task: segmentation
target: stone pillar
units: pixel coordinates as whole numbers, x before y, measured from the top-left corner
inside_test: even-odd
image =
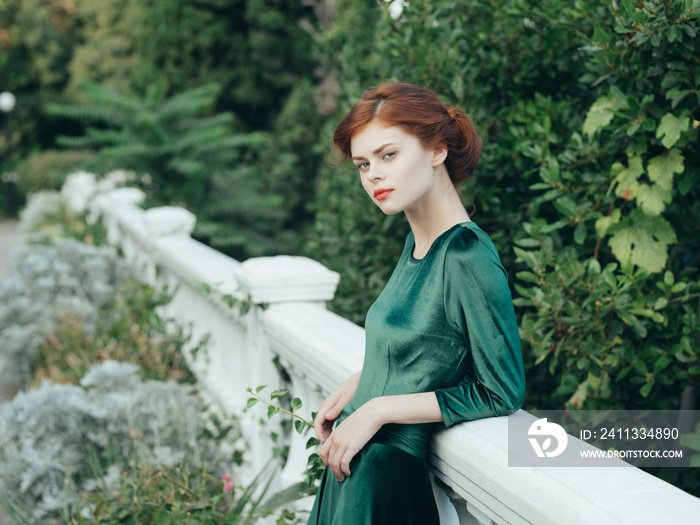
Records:
[[[165,206],[148,209],[144,214],[144,221],[148,231],[151,236],[158,237],[178,235],[190,236],[194,229],[196,222],[196,216],[192,213],[184,208],[173,206]]]
[[[136,188],[120,188],[105,193],[97,194],[90,203],[89,208],[89,213],[87,219],[90,223],[95,223],[100,216],[107,230],[107,235],[108,243],[113,246],[119,246],[122,236],[121,228],[118,218],[115,213],[115,210],[122,207],[135,207],[145,200],[145,194],[140,190]]]
[[[279,374],[273,363],[274,356],[269,347],[264,327],[264,305],[286,302],[310,302],[325,310],[325,302],[333,298],[339,279],[339,274],[328,269],[318,262],[305,257],[285,256],[251,258],[243,262],[236,276],[243,296],[247,296],[253,305],[247,317],[249,339],[248,360],[252,387],[267,384],[268,388],[263,391],[263,395],[281,387]],[[280,476],[277,488],[284,488],[302,479],[308,457],[311,451],[307,451],[305,446],[309,436],[302,436],[292,429],[288,459]],[[272,448],[268,429],[262,428],[254,422],[265,416],[256,405],[248,414],[252,421],[250,429],[257,438],[250,440],[254,463],[262,466],[269,458]],[[316,402],[317,392],[312,393],[303,376],[294,368],[293,363],[281,363],[291,378],[290,396],[299,397],[305,404],[302,411],[306,419],[310,419],[310,407]]]
[[[152,253],[152,246],[164,237],[185,237],[189,238],[194,229],[196,222],[196,216],[192,213],[184,208],[172,206],[164,206],[149,209],[144,212],[143,216],[143,220],[148,236],[149,245],[150,244],[146,260],[139,261],[143,275],[146,281],[153,286],[157,286],[158,273],[157,270],[157,262]]]

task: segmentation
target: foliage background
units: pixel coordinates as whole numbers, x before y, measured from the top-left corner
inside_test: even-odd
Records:
[[[464,107],[474,116],[486,145],[476,177],[461,191],[475,210],[474,219],[493,239],[510,274],[520,324],[528,379],[526,406],[541,408],[696,408],[700,378],[700,231],[698,139],[700,0],[470,0],[411,0],[393,17],[390,3],[372,0],[209,0],[197,1],[112,0],[96,3],[85,0],[0,0],[0,64],[4,89],[18,94],[18,104],[2,144],[10,153],[4,163],[18,170],[27,192],[64,174],[72,158],[54,156],[59,135],[70,136],[83,153],[74,159],[106,171],[115,158],[143,174],[138,183],[167,189],[167,201],[189,206],[200,218],[196,236],[237,258],[276,253],[305,253],[342,274],[334,310],[359,323],[389,277],[408,229],[403,217],[385,217],[367,201],[350,166],[330,170],[325,161],[333,128],[366,87],[388,79],[430,86],[447,102]],[[206,141],[225,145],[211,158],[177,140],[184,131],[214,120]],[[113,147],[138,147],[150,153],[166,144],[170,161],[139,165],[133,155],[114,156]],[[669,473],[688,490],[700,491],[699,478]],[[194,103],[186,93],[214,85],[206,103]],[[184,101],[175,119],[160,118],[175,100]],[[85,79],[102,90],[102,98],[91,97]],[[110,106],[114,119],[90,118]],[[46,164],[66,167],[50,174]]]

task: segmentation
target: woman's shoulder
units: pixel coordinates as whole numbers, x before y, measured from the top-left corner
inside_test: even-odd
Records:
[[[467,221],[455,225],[448,233],[444,241],[443,246],[446,253],[457,252],[469,256],[477,255],[481,252],[486,251],[488,252],[495,251],[495,247],[489,235],[485,232],[473,221]]]
[[[444,246],[445,268],[455,267],[462,268],[468,267],[472,272],[495,266],[501,271],[505,273],[497,250],[489,235],[485,232],[475,223],[470,221],[456,225],[445,240]]]

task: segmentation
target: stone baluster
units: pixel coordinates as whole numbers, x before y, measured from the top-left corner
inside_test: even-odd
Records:
[[[325,302],[333,298],[339,278],[338,274],[329,270],[319,263],[306,257],[278,256],[249,259],[242,263],[236,275],[243,295],[248,297],[254,306],[247,316],[249,340],[248,355],[250,386],[268,384],[267,393],[280,387],[281,380],[273,362],[274,356],[264,331],[264,306],[282,303],[311,303],[325,310]],[[309,453],[305,447],[307,438],[293,431],[290,442],[289,456],[279,480],[279,486],[284,487],[301,480]],[[280,359],[291,379],[290,394],[303,400],[302,413],[308,420],[311,416],[311,407],[320,404],[320,395],[317,389],[307,383],[291,361]],[[272,446],[269,436],[269,429],[264,429],[255,424],[250,441],[253,456],[257,465],[263,465],[269,458]],[[260,418],[259,414],[252,417],[253,422]]]
[[[137,206],[145,200],[145,194],[140,190],[136,188],[121,188],[96,195],[89,205],[89,211],[88,220],[92,222],[96,221],[99,216],[107,230],[107,240],[110,245],[124,249],[125,248],[121,246],[124,238],[119,211],[125,208],[131,208],[138,209]]]

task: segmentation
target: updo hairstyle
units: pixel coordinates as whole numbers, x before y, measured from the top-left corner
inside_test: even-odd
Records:
[[[457,108],[444,104],[432,91],[409,84],[393,82],[387,82],[364,92],[361,100],[357,102],[336,128],[333,137],[333,144],[340,154],[340,158],[337,164],[342,164],[351,157],[351,139],[373,121],[378,120],[388,127],[397,126],[417,138],[427,150],[443,144],[447,147],[446,168],[453,184],[457,184],[466,180],[473,174],[481,153],[481,141],[469,116]]]

